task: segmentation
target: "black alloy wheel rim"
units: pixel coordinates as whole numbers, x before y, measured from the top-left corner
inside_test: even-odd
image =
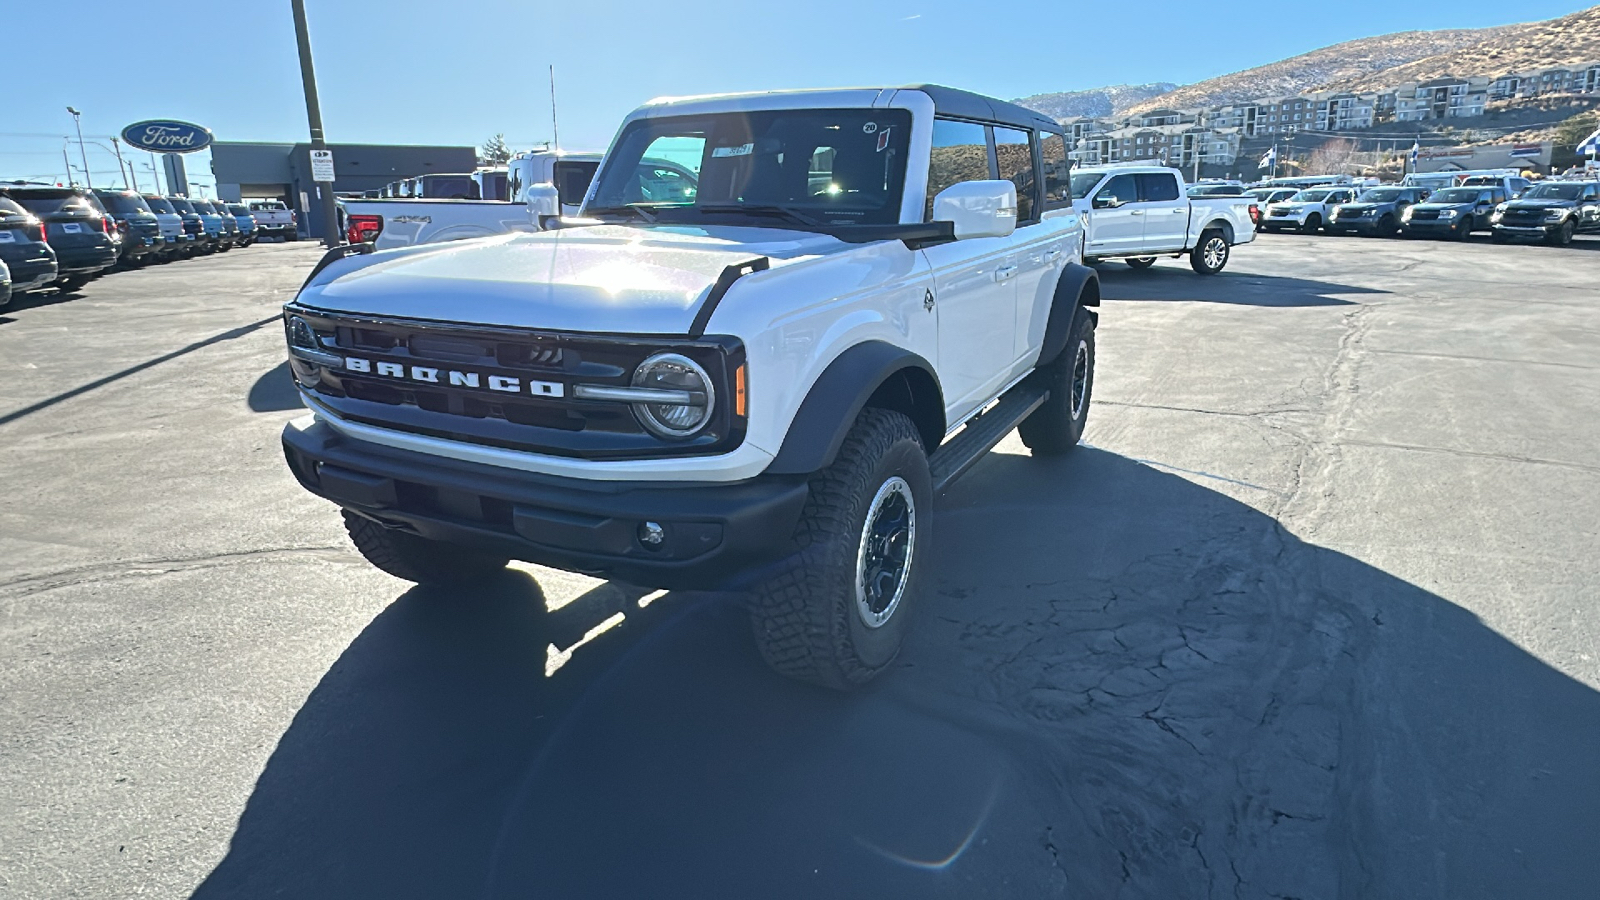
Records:
[[[880,486],[869,508],[858,553],[856,592],[858,613],[868,628],[877,628],[889,621],[902,599],[913,558],[916,537],[915,506],[909,483],[895,475]]]
[[[1088,389],[1089,367],[1087,342],[1081,340],[1076,350],[1072,378],[1070,402],[1072,420],[1078,420],[1082,416]]]

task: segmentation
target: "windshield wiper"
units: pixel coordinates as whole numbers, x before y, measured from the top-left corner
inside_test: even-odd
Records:
[[[596,208],[584,211],[588,215],[620,214],[625,215],[630,214],[648,223],[658,222],[658,216],[642,206],[637,204],[625,204],[620,206]]]
[[[754,204],[697,204],[693,208],[702,212],[719,213],[740,213],[757,215],[780,216],[807,227],[823,227],[823,223],[809,215],[791,207],[780,205]]]

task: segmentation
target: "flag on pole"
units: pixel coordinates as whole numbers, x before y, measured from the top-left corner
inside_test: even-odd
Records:
[[[1580,155],[1586,155],[1593,157],[1600,156],[1600,128],[1595,131],[1576,146],[1576,153]]]
[[[1258,163],[1258,168],[1269,168],[1275,165],[1277,157],[1276,147],[1274,144]]]
[[[1415,140],[1410,152],[1410,162],[1413,169],[1415,169],[1418,159],[1420,148],[1419,141]]]

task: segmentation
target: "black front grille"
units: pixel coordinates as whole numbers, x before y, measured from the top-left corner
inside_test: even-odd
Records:
[[[1413,221],[1424,221],[1437,220],[1440,215],[1439,210],[1414,209],[1411,217]]]
[[[335,414],[351,421],[418,434],[491,446],[594,459],[618,459],[727,452],[743,439],[745,420],[730,409],[732,373],[745,360],[742,345],[735,339],[711,336],[699,340],[575,334],[336,315],[290,305],[285,314],[306,320],[314,334],[313,360],[291,354],[292,367],[301,386]],[[627,403],[574,399],[573,385],[627,386],[640,362],[658,352],[679,352],[701,365],[712,378],[718,399],[710,423],[691,439],[666,441],[643,429]]]

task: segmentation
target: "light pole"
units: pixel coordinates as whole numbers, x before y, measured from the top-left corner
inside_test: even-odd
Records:
[[[70,142],[70,138],[64,136],[62,152],[65,172],[66,187],[72,187],[72,179],[70,163],[67,152],[67,147]]]
[[[66,106],[67,111],[73,116],[77,132],[81,158],[87,186],[92,190],[92,177],[88,166],[81,129],[80,112],[71,106]]]
[[[132,175],[132,166],[125,166],[121,152],[119,138],[113,136],[111,140],[119,165],[119,169],[122,170],[125,179],[125,184],[131,183],[132,189],[137,192],[138,188],[136,176]]]
[[[291,0],[307,111],[312,150],[321,151],[326,149],[308,32],[304,0]],[[333,195],[333,186],[331,182],[316,182],[323,216],[324,243],[329,249],[342,245],[341,236],[339,232],[338,213]]]

